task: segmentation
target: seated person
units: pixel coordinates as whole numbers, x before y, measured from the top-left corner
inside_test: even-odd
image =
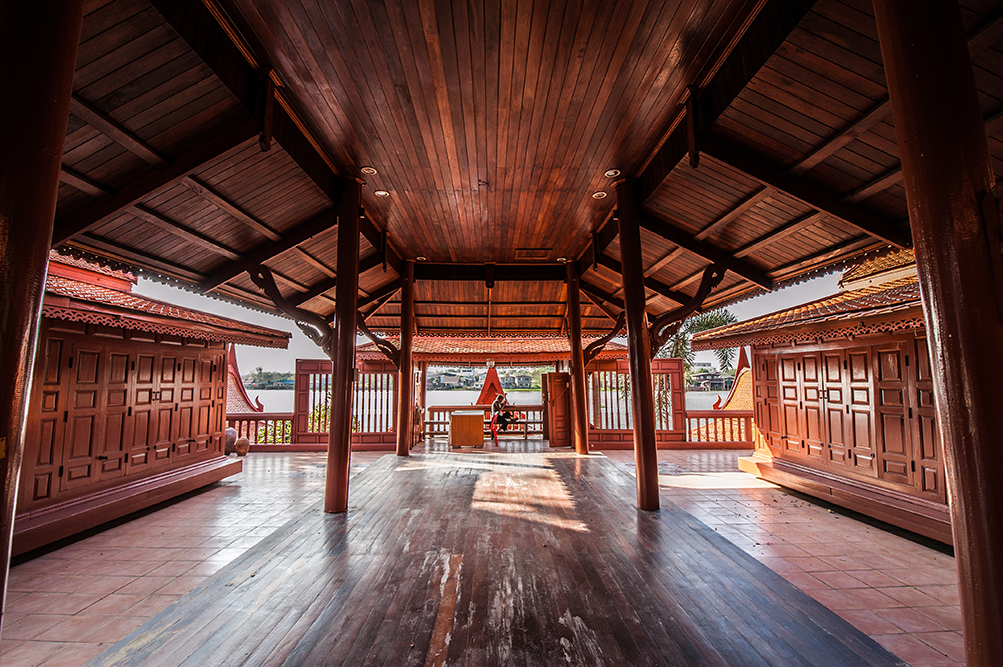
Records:
[[[509,405],[504,394],[498,394],[492,404],[491,411],[493,417],[498,426],[499,430],[506,431],[508,425],[516,421],[515,416],[504,409]]]

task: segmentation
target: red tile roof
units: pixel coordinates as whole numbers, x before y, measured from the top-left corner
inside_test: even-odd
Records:
[[[692,340],[693,349],[699,351],[741,344],[753,344],[759,339],[774,336],[782,330],[809,325],[827,325],[857,321],[862,319],[901,313],[903,319],[915,317],[915,310],[921,306],[918,278],[914,275],[877,285],[871,285],[856,290],[841,292],[836,295],[786,310],[776,312],[756,318],[706,331],[695,335]]]
[[[143,330],[201,339],[268,347],[286,348],[291,334],[162,302],[126,292],[49,274],[46,280],[46,298],[43,302],[43,315],[50,318],[87,322],[137,330]],[[51,297],[62,297],[73,301],[62,303]]]
[[[419,335],[414,337],[413,348],[415,356],[442,358],[467,356],[488,358],[512,356],[540,357],[544,356],[556,359],[570,358],[570,346],[567,338],[557,337],[509,337],[423,336]],[[627,348],[622,344],[609,342],[600,357],[604,358],[625,356]],[[362,358],[374,358],[383,356],[372,342],[358,346],[356,355]],[[390,337],[389,339],[399,348],[399,337]],[[596,338],[586,338],[582,341],[586,347]]]
[[[861,262],[847,269],[842,275],[840,279],[841,284],[852,282],[875,274],[910,265],[915,263],[914,250],[908,249],[894,252]]]
[[[82,259],[60,254],[54,250],[50,250],[49,257],[49,261],[79,268],[120,279],[129,281],[134,284],[138,281],[131,272],[117,270],[103,265],[86,261]]]

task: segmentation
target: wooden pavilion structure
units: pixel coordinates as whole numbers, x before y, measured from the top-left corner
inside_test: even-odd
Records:
[[[0,111],[7,135],[0,159],[0,477],[4,492],[0,537],[8,546],[48,249],[66,247],[222,298],[289,314],[314,334],[335,363],[326,512],[348,509],[349,401],[357,329],[401,332],[396,364],[405,375],[413,371],[413,332],[561,332],[571,337],[577,449],[586,452],[581,335],[626,327],[632,382],[638,508],[659,508],[649,367],[651,356],[680,317],[809,277],[870,253],[911,246],[916,252],[962,593],[969,665],[1003,664],[1003,492],[997,381],[1003,374],[1003,263],[995,172],[1003,155],[1002,5],[996,0],[696,0],[684,2],[318,2],[311,0],[73,0],[54,4],[0,0],[0,63],[10,98]]]

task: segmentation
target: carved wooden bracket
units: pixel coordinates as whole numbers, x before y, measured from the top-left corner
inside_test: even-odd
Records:
[[[584,365],[586,366],[603,350],[606,345],[624,329],[626,322],[626,311],[622,311],[616,320],[610,332],[601,338],[590,344],[584,351]]]
[[[272,302],[282,313],[291,318],[304,334],[321,349],[330,359],[331,353],[330,345],[332,333],[330,327],[325,319],[320,316],[292,305],[281,294],[269,269],[260,264],[256,269],[247,271],[253,283],[261,288]]]
[[[360,332],[376,345],[376,346],[394,365],[400,371],[400,350],[389,341],[374,334],[368,327],[362,314],[360,312],[357,317],[357,326]]]
[[[671,336],[675,335],[684,320],[701,307],[704,301],[712,289],[718,285],[725,277],[726,269],[718,263],[705,268],[698,290],[687,303],[657,318],[649,328],[650,356],[654,356]]]

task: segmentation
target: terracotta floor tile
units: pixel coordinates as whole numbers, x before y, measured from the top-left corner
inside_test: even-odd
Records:
[[[930,618],[911,608],[902,607],[902,608],[879,609],[874,612],[881,617],[892,623],[906,633],[914,633],[946,631],[946,627]]]
[[[64,644],[47,642],[4,640],[0,645],[0,662],[5,667],[48,667],[56,654],[65,648]]]
[[[803,591],[809,591],[823,589],[830,589],[830,586],[815,576],[805,572],[786,572],[781,575],[787,580]]]
[[[85,612],[89,615],[118,615],[123,613],[130,608],[143,601],[146,596],[139,594],[110,594],[86,608]]]
[[[943,603],[935,598],[926,594],[915,588],[906,586],[904,587],[895,587],[875,589],[900,602],[905,606],[914,607],[937,606],[943,606]]]
[[[820,572],[815,572],[814,576],[820,581],[835,589],[847,589],[866,588],[866,584],[845,572],[833,571],[824,571]]]
[[[183,575],[198,564],[194,561],[181,561],[171,560],[162,564],[150,572],[148,576],[162,576],[175,577]]]
[[[71,642],[86,641],[91,635],[110,620],[108,617],[96,616],[71,616],[36,636],[34,641],[59,642]]]
[[[96,579],[92,579],[91,583],[76,591],[82,594],[95,594],[102,593],[106,594],[113,593],[136,579],[136,577],[128,576],[102,576]]]
[[[109,647],[106,643],[72,643],[64,646],[64,648],[46,661],[45,667],[79,667],[84,664]]]
[[[3,641],[0,646],[5,645],[8,640],[31,640],[44,631],[65,620],[67,616],[61,615],[32,614],[12,622],[6,613],[2,633]]]
[[[852,570],[845,572],[858,580],[871,587],[884,587],[897,586],[900,582],[879,571],[871,570]]]
[[[832,565],[814,557],[798,557],[796,558],[788,558],[787,560],[801,569],[808,572],[831,571],[836,570]]]
[[[945,660],[945,655],[912,635],[904,634],[891,634],[887,635],[875,635],[871,637],[898,657],[911,665],[942,662]]]
[[[155,592],[158,594],[165,595],[185,595],[206,579],[206,577],[198,576],[186,576],[179,576]]]
[[[149,595],[144,597],[143,601],[128,610],[129,616],[153,616],[165,609],[178,599],[180,595]]]
[[[863,602],[848,596],[842,591],[837,591],[829,589],[819,589],[815,590],[805,591],[807,593],[832,611],[836,611],[866,609],[867,605]]]
[[[862,631],[869,635],[878,634],[897,634],[902,630],[897,626],[884,619],[873,611],[864,609],[858,609],[856,610],[842,610],[837,613],[846,620]]]
[[[943,606],[937,606],[917,607],[916,611],[926,616],[939,623],[949,630],[961,632],[963,629],[963,617],[959,606],[955,605],[947,605]]]
[[[174,577],[162,577],[144,576],[137,579],[123,588],[119,589],[119,594],[130,595],[143,595],[152,594],[164,586],[173,581]]]
[[[897,568],[895,569],[882,569],[883,573],[893,578],[907,586],[912,586],[941,585],[940,581],[922,570],[916,569],[905,569]]]
[[[942,585],[940,586],[917,586],[917,589],[923,593],[935,598],[946,605],[960,605],[960,597],[957,585]]]
[[[931,646],[955,661],[962,661],[966,660],[964,641],[962,634],[958,632],[946,631],[948,632],[939,632],[921,633],[914,635],[925,643]]]
[[[853,599],[858,600],[868,609],[874,610],[901,607],[905,605],[902,602],[885,594],[877,589],[867,588],[855,588],[851,589],[844,589],[840,592]]]

